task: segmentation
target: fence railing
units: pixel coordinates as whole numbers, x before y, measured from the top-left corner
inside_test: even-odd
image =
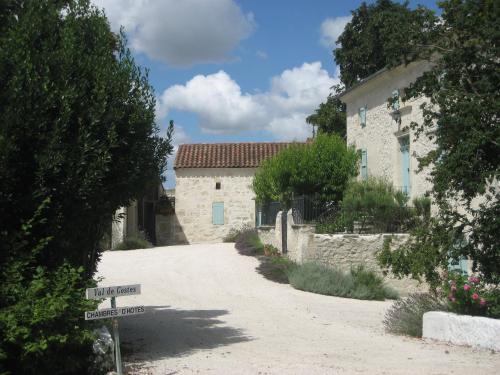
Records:
[[[275,226],[276,218],[279,211],[282,210],[282,206],[280,202],[266,202],[264,203],[256,203],[256,207],[255,211],[256,215],[256,227],[265,226]]]
[[[311,224],[316,225],[318,233],[398,233],[407,232],[413,225],[415,218],[411,207],[401,207],[388,212],[383,210],[379,210],[375,207],[367,208],[357,211],[343,209],[339,203],[322,201],[314,197],[304,195],[294,197],[290,203],[294,224]],[[256,226],[274,226],[275,224],[277,213],[284,208],[279,202],[270,202],[256,205]]]

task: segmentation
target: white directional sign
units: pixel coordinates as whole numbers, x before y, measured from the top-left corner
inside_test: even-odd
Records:
[[[85,312],[85,320],[92,320],[99,319],[114,318],[124,316],[143,314],[145,313],[145,306],[130,306],[128,307],[124,307],[110,308],[92,311]]]
[[[108,287],[104,287],[92,288],[86,289],[86,299],[101,299],[105,298],[125,296],[132,295],[136,295],[141,293],[141,284],[133,284],[135,285],[114,286]]]

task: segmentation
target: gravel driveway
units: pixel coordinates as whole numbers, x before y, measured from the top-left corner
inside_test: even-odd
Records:
[[[142,295],[122,297],[117,300],[118,306],[146,304],[146,315],[120,318],[120,329],[124,359],[129,374],[355,374],[500,374],[500,354],[385,334],[382,323],[385,310],[390,306],[390,302],[362,301],[318,295],[296,290],[289,286],[268,281],[254,270],[259,265],[256,259],[239,255],[232,244],[174,246],[140,250],[105,252],[99,267],[99,275],[104,277],[101,286],[142,283]],[[102,305],[108,307],[109,300]]]

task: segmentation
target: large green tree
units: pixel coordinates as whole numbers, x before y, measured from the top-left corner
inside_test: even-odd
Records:
[[[102,250],[98,242],[111,222],[115,210],[141,195],[148,183],[157,182],[166,165],[166,159],[171,150],[172,127],[166,139],[160,138],[155,120],[155,96],[144,71],[135,64],[126,46],[123,36],[112,33],[105,15],[85,0],[12,0],[0,2],[0,277],[0,373],[85,373],[88,364],[80,360],[88,352],[90,335],[83,329],[82,312],[88,306],[83,299],[83,288],[90,283]]]
[[[352,12],[352,18],[337,41],[339,45],[334,51],[334,58],[340,69],[340,80],[348,88],[360,80],[387,66],[392,66],[411,61],[420,56],[421,52],[420,46],[427,44],[437,36],[435,31],[437,18],[431,10],[421,7],[411,10],[407,1],[400,3],[389,0],[378,0],[371,4],[362,3],[359,7]]]
[[[321,103],[314,113],[306,118],[307,123],[317,127],[318,133],[323,133],[338,134],[341,138],[346,138],[346,111],[345,104],[333,95],[329,95],[325,103]]]
[[[253,182],[253,188],[256,194],[256,198],[258,202],[279,201],[288,207],[293,196],[302,195],[315,196],[320,202],[337,202],[342,199],[343,193],[349,180],[358,173],[358,155],[354,148],[347,146],[344,140],[335,134],[319,133],[312,143],[291,145],[272,158],[265,160],[255,175]]]
[[[435,141],[436,148],[420,160],[420,167],[431,167],[432,193],[439,208],[439,215],[416,229],[410,242],[393,253],[384,253],[383,259],[384,265],[390,265],[397,274],[418,277],[424,275],[429,279],[436,280],[438,267],[446,268],[449,258],[467,257],[473,260],[473,269],[481,272],[487,281],[498,284],[500,280],[500,192],[498,184],[500,177],[500,30],[497,23],[500,16],[500,2],[493,0],[449,0],[438,3],[442,9],[442,20],[439,27],[440,37],[434,44],[425,46],[425,54],[434,56],[434,65],[405,90],[405,99],[426,96],[429,101],[422,105],[424,122],[411,124],[421,137],[429,137]]]

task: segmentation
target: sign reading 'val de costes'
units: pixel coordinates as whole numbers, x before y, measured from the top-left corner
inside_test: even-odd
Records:
[[[139,283],[134,285],[115,286],[109,287],[104,287],[92,288],[86,289],[86,299],[99,299],[124,296],[141,294],[141,287]]]
[[[136,315],[145,313],[145,306],[134,306],[132,307],[124,307],[110,308],[92,311],[85,312],[85,320],[92,320],[99,319],[112,318],[131,315]]]

